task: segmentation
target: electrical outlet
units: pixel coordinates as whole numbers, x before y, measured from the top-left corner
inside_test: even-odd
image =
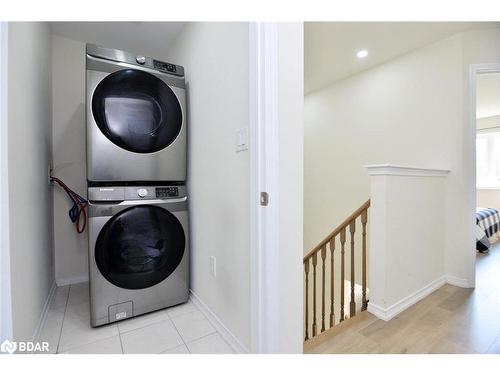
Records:
[[[210,271],[212,276],[215,277],[216,277],[216,257],[214,256],[210,256]]]

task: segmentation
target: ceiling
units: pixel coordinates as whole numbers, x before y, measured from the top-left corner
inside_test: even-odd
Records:
[[[481,74],[477,76],[476,107],[476,116],[478,119],[500,115],[500,73],[489,73],[485,74]]]
[[[87,42],[116,49],[120,49],[139,54],[160,58],[165,58],[169,47],[181,30],[185,23],[183,22],[51,22],[52,33],[68,38],[84,42]]]
[[[306,93],[325,87],[339,80],[385,62],[396,57],[450,36],[459,32],[474,28],[492,27],[492,23],[462,22],[306,22],[304,28],[304,49],[305,53],[304,68],[304,87]],[[356,51],[366,48],[370,53],[365,59],[356,58]]]

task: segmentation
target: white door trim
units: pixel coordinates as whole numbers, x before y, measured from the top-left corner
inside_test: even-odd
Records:
[[[278,346],[278,295],[279,291],[278,278],[279,261],[278,257],[279,241],[279,221],[278,192],[279,171],[278,166],[279,151],[278,126],[278,27],[276,23],[268,23],[252,22],[249,27],[249,37],[250,135],[250,198],[251,226],[250,230],[251,242],[251,268],[250,272],[251,294],[251,353],[271,353],[276,351]],[[260,206],[260,192],[268,192],[270,201],[267,206]]]
[[[13,336],[12,325],[10,278],[9,214],[8,167],[8,116],[7,112],[8,76],[8,26],[7,22],[0,22],[0,341],[7,339],[12,340]]]
[[[484,64],[471,64],[469,70],[469,103],[468,108],[469,117],[468,121],[469,127],[469,135],[467,141],[466,146],[469,151],[471,156],[470,161],[470,166],[471,170],[469,186],[471,186],[469,200],[471,203],[471,217],[474,221],[471,220],[471,224],[475,226],[475,212],[477,204],[476,173],[476,91],[477,75],[479,74],[500,72],[500,63],[486,63]],[[476,250],[474,245],[469,253],[468,260],[469,269],[467,273],[470,277],[468,281],[469,287],[474,288],[475,286],[476,274],[475,270],[476,258]],[[471,237],[473,232],[471,226]]]

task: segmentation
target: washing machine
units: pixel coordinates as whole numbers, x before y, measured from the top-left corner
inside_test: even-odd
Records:
[[[87,181],[96,183],[129,181],[148,182],[152,185],[157,181],[185,181],[186,177],[187,134],[186,127],[186,93],[183,67],[144,56],[88,44],[86,48],[86,97]]]
[[[88,188],[89,242],[89,266],[91,325],[95,327],[186,302],[188,298],[189,284],[189,252],[188,205],[185,186],[163,185],[161,186],[109,186]]]

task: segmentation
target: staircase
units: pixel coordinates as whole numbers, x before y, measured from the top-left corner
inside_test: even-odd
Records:
[[[341,324],[336,325],[333,329],[328,329],[322,333],[304,342],[303,349],[303,354],[324,354],[331,353],[334,347],[342,353],[351,353],[349,349],[353,342],[353,333],[358,332],[377,320],[376,317],[365,310],[360,312],[353,317],[346,320]],[[348,350],[342,351],[342,347]]]
[[[322,341],[319,336],[325,337],[333,335],[331,331],[340,327],[345,320],[352,318],[366,310],[368,301],[367,292],[367,231],[369,199],[353,213],[305,256],[303,260],[304,270],[305,296],[304,347],[310,347],[315,342]],[[361,231],[356,231],[357,223],[360,223]],[[346,268],[346,260],[350,263]],[[348,313],[345,309],[348,304]]]

